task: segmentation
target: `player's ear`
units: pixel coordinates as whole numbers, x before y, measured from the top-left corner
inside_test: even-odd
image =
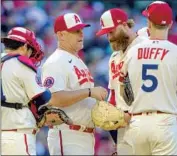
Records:
[[[120,26],[120,28],[126,35],[127,33],[128,31],[129,33],[129,29],[130,29],[127,24],[126,22]]]
[[[57,37],[59,40],[63,40],[63,36],[64,36],[62,31],[58,31],[57,33]]]
[[[22,47],[23,51],[27,52],[28,50],[26,42]]]
[[[125,26],[128,24],[125,22],[123,22],[122,25]]]
[[[147,20],[147,26],[150,30],[152,26],[152,24],[150,20],[149,20]]]
[[[169,29],[171,29],[173,24],[173,21],[172,21],[169,26]]]
[[[27,49],[27,45],[26,43],[22,46],[26,49]]]

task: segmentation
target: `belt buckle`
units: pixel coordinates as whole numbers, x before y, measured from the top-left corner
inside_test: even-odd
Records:
[[[86,126],[82,125],[80,125],[80,129],[77,131],[79,131],[83,132],[86,128]]]
[[[34,135],[38,132],[38,129],[33,129],[32,132],[33,136]]]
[[[18,109],[16,110],[21,109],[22,109],[23,105],[22,107],[22,104],[18,103],[15,103],[15,109]]]

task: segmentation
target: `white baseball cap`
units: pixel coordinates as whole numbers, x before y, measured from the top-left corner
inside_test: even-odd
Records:
[[[111,9],[103,13],[100,19],[101,30],[96,33],[97,36],[100,36],[108,33],[113,29],[117,27],[118,25],[124,23],[122,22],[127,22],[128,18],[128,17],[125,11],[121,9],[116,8],[112,8],[114,9]]]
[[[74,13],[67,13],[63,15],[57,17],[54,24],[54,32],[57,33],[59,31],[65,31],[63,30],[69,31],[73,31],[83,29],[84,27],[88,27],[91,25],[82,23],[81,19],[80,19],[79,15],[78,15]]]

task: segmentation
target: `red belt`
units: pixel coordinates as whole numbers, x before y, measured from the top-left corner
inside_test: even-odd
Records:
[[[23,130],[17,129],[10,129],[8,130],[1,130],[4,131],[10,131],[19,132],[19,131],[23,132]],[[37,132],[36,128],[35,130],[34,128],[31,133],[35,135]],[[24,130],[24,132],[25,132],[25,131]]]
[[[148,115],[153,114],[151,113],[162,114],[166,112],[156,111],[154,112],[148,112],[134,113],[128,113],[132,116],[143,115],[143,114]]]
[[[83,132],[89,133],[93,133],[94,132],[94,128],[90,128],[85,126],[77,125],[69,125],[69,129]],[[54,127],[52,126],[48,127],[51,129]]]
[[[93,133],[94,132],[94,128],[91,128],[79,125],[69,125],[69,127],[70,129],[79,131],[89,133]]]

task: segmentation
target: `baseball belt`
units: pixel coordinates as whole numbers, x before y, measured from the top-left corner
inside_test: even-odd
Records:
[[[23,104],[19,103],[14,103],[2,102],[1,100],[1,106],[3,107],[14,108],[18,110],[23,108]]]

